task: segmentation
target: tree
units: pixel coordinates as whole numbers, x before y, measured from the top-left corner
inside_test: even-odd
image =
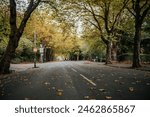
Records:
[[[83,0],[83,1],[72,2],[77,6],[73,8],[78,8],[78,15],[79,13],[82,14],[78,17],[83,17],[83,19],[90,23],[95,27],[96,27],[99,32],[99,36],[103,41],[106,46],[106,64],[112,63],[111,62],[111,48],[114,41],[116,37],[116,34],[118,29],[118,25],[120,25],[120,18],[123,12],[123,11],[129,0],[124,0],[116,2],[115,0],[97,0],[91,1],[87,0]]]
[[[141,67],[140,60],[140,51],[141,35],[141,30],[143,22],[146,16],[149,12],[150,8],[150,1],[148,0],[133,0],[129,1],[131,2],[127,8],[130,13],[134,16],[134,25],[135,23],[134,27],[135,29],[134,36],[133,40],[134,38],[134,43],[133,58],[133,62],[132,67],[135,68]]]
[[[30,0],[30,2],[28,6],[26,11],[25,12],[22,20],[18,28],[17,25],[17,11],[18,13],[17,9],[16,0],[9,0],[10,8],[10,30],[9,41],[7,46],[5,52],[0,61],[0,73],[9,73],[10,64],[11,60],[12,57],[15,52],[15,51],[18,46],[18,45],[20,38],[22,35],[27,22],[32,12],[34,11],[41,1],[42,0]]]

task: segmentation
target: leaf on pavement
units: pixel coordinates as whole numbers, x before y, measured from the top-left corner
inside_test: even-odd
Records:
[[[99,89],[100,92],[105,92],[107,90],[103,89]]]
[[[62,89],[58,89],[56,93],[57,96],[62,96],[63,94],[63,90]]]
[[[96,87],[90,87],[91,90],[96,90]]]
[[[47,86],[48,85],[50,85],[50,83],[48,82],[43,83]]]
[[[109,96],[104,97],[109,100],[112,99],[112,98],[113,97]]]
[[[129,91],[132,92],[134,91],[134,88],[133,87],[129,87]]]
[[[84,96],[84,99],[90,99],[90,96]]]
[[[120,81],[118,80],[114,80],[116,83]]]
[[[25,100],[29,100],[31,99],[26,97]]]

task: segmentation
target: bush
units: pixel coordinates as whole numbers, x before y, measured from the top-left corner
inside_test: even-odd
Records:
[[[131,53],[125,53],[123,54],[118,56],[118,61],[121,61],[119,62],[124,61],[132,61],[133,57],[133,54]],[[150,63],[150,54],[141,54],[140,56],[141,62],[145,62]]]
[[[141,59],[141,62],[146,62],[150,63],[150,54],[142,54],[140,55]]]

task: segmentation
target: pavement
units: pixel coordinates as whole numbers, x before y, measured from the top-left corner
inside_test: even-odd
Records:
[[[11,64],[11,70],[15,70],[13,73],[5,75],[0,75],[0,99],[5,100],[89,100],[93,99],[100,100],[144,100],[150,99],[150,92],[149,94],[150,86],[150,72],[146,70],[129,69],[130,67],[126,65],[121,66],[116,64],[116,66],[107,66],[102,63],[93,62],[85,61],[64,61],[60,62],[38,63],[37,68],[33,68],[33,64]]]

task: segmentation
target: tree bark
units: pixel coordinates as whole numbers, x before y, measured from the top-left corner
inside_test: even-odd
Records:
[[[111,60],[111,42],[109,40],[106,44],[106,59],[105,64],[111,64],[112,63]]]
[[[134,42],[134,46],[133,55],[133,60],[132,67],[135,68],[141,67],[140,60],[140,45],[141,41],[140,36],[141,38],[140,34],[141,36],[141,26],[138,24],[136,24],[135,28],[136,32],[135,30]]]
[[[113,61],[117,61],[117,43],[116,42],[112,44],[111,53],[111,57]]]
[[[4,54],[0,62],[0,72],[3,73],[7,73],[11,72],[9,71],[11,59],[14,53],[15,53],[15,49],[17,49],[13,46],[13,42],[11,41],[9,41],[8,45]]]
[[[18,44],[20,40],[20,38],[22,35],[27,22],[31,14],[39,4],[41,0],[37,0],[35,3],[34,0],[31,0],[29,5],[26,11],[19,27],[20,28],[17,28],[16,21],[17,18],[16,11],[17,13],[16,8],[16,1],[14,0],[9,0],[10,4],[10,29],[11,29],[9,37],[9,41],[5,52],[0,61],[0,73],[9,73],[10,64],[12,57],[13,54],[15,54],[15,51],[18,46]]]

